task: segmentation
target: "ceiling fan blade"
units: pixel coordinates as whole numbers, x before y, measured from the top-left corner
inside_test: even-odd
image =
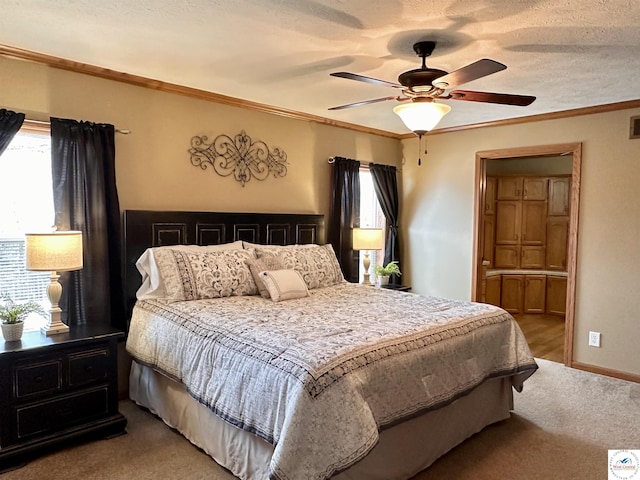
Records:
[[[508,68],[504,64],[488,59],[482,59],[473,63],[435,79],[432,83],[435,87],[448,89],[483,77]]]
[[[520,106],[528,106],[537,98],[533,96],[530,96],[507,94],[458,90],[450,91],[450,98],[456,100],[461,100],[477,102],[481,102],[501,104]]]
[[[396,100],[400,101],[404,99],[402,97],[388,96],[390,97],[385,97],[374,99],[362,101],[344,105],[329,108],[328,110],[339,110],[354,107],[375,103],[391,100]]]
[[[349,79],[374,84],[396,88],[402,88],[402,85],[395,83],[364,76],[347,72],[334,72],[329,75],[336,77]]]

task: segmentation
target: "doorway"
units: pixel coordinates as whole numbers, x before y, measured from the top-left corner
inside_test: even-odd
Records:
[[[566,276],[566,289],[563,360],[565,365],[571,366],[573,357],[573,338],[575,313],[576,268],[577,262],[577,235],[578,229],[581,159],[581,143],[574,143],[531,147],[515,148],[476,152],[475,210],[474,217],[474,264],[472,282],[473,299],[482,302],[487,291],[485,258],[486,221],[484,213],[487,190],[487,172],[493,168],[497,162],[513,160],[541,159],[541,164],[551,165],[548,172],[552,176],[555,172],[553,161],[565,162],[570,158],[570,190],[568,198],[569,202],[569,225],[567,235]],[[538,174],[542,174],[545,168],[537,170]]]

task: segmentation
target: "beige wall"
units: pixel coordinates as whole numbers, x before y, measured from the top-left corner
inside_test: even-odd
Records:
[[[637,353],[640,318],[640,256],[636,253],[640,231],[640,140],[628,140],[628,117],[640,114],[640,109],[501,127],[495,127],[429,136],[422,166],[417,166],[417,140],[401,141],[212,103],[0,57],[0,106],[28,113],[29,119],[46,120],[51,116],[110,123],[133,132],[130,136],[117,135],[117,181],[122,209],[172,209],[226,211],[329,213],[329,156],[338,155],[381,163],[399,164],[403,148],[401,221],[404,279],[416,293],[470,299],[473,253],[475,152],[483,150],[573,142],[583,142],[582,192],[579,229],[575,361],[640,375],[640,357]],[[243,188],[237,182],[191,166],[187,153],[193,135],[237,134],[243,128],[252,138],[283,149],[288,154],[289,168],[286,178],[251,182]],[[588,330],[602,331],[602,349],[586,347]]]
[[[578,252],[574,355],[574,361],[638,375],[640,371],[640,356],[638,352],[640,333],[640,256],[638,249],[640,240],[640,139],[628,139],[629,117],[640,114],[640,108],[620,111],[517,125],[456,132],[428,137],[428,154],[419,168],[416,163],[417,139],[403,140],[404,149],[402,225],[408,234],[405,241],[405,257],[411,261],[407,279],[418,293],[465,299],[471,298],[473,250],[473,235],[475,156],[477,151],[541,145],[581,142],[583,146]],[[602,348],[587,347],[588,331],[602,332]]]
[[[130,135],[116,134],[116,166],[118,191],[122,209],[148,209],[312,213],[328,214],[330,170],[327,160],[331,156],[338,155],[370,162],[396,164],[400,157],[400,146],[398,140],[219,104],[56,69],[23,61],[0,58],[0,106],[27,113],[29,119],[48,121],[50,116],[115,124],[116,128],[132,130]],[[193,135],[207,135],[211,140],[221,133],[235,137],[243,129],[254,141],[262,140],[271,148],[278,146],[286,152],[289,165],[286,176],[278,179],[271,177],[264,181],[251,180],[244,186],[229,177],[219,177],[210,167],[205,171],[190,164],[188,152]]]

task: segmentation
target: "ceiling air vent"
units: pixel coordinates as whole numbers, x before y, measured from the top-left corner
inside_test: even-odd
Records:
[[[640,138],[640,116],[634,116],[630,118],[630,134],[629,138],[632,139],[636,138]]]

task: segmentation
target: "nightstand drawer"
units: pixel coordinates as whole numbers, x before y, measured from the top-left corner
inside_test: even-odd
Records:
[[[17,366],[15,370],[15,397],[22,398],[37,394],[56,392],[62,388],[62,363],[61,359],[54,359],[39,363]]]
[[[56,399],[29,405],[22,406],[15,409],[15,422],[18,441],[30,436],[46,434],[58,431],[72,426],[81,424],[104,415],[108,414],[108,389],[106,385],[95,389],[77,393],[73,395],[63,396]]]
[[[68,380],[69,386],[78,386],[106,379],[108,375],[108,350],[105,348],[86,352],[75,354],[69,356],[69,376]]]

